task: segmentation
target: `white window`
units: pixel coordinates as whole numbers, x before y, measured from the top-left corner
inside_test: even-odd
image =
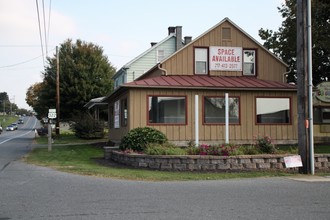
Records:
[[[157,52],[157,63],[158,63],[164,59],[165,57],[165,51],[162,49],[158,49]]]
[[[291,122],[291,113],[290,102],[290,98],[256,98],[256,119],[257,124],[290,124]]]
[[[207,64],[208,56],[208,49],[206,48],[195,48],[195,74],[208,74],[208,62]]]
[[[254,50],[243,50],[243,75],[249,75],[251,76],[256,75],[256,65],[255,61],[256,55],[256,51]]]

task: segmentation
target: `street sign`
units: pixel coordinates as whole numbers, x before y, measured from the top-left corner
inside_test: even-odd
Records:
[[[49,109],[49,113],[56,113],[56,109]]]
[[[48,114],[48,118],[51,119],[53,119],[57,117],[56,111],[55,113],[53,112],[49,112]]]

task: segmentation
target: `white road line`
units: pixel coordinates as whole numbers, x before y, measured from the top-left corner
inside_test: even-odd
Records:
[[[31,132],[33,131],[31,130],[27,132],[17,136],[15,136],[11,138],[5,140],[1,142],[0,141],[0,145],[9,141],[17,138],[20,137],[24,136],[30,133]],[[37,122],[36,120],[35,123],[33,127],[35,127]]]

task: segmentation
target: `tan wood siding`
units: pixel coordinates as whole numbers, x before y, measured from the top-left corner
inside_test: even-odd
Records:
[[[200,143],[224,143],[225,139],[225,124],[203,124],[203,96],[217,96],[224,97],[225,91],[210,91],[163,89],[143,89],[135,88],[130,90],[128,98],[128,111],[129,129],[133,129],[139,127],[149,126],[164,132],[170,141],[184,143],[195,139],[195,94],[199,94],[199,139]],[[268,135],[277,143],[294,143],[297,139],[297,115],[296,108],[297,102],[295,92],[270,92],[262,91],[258,92],[246,91],[229,91],[229,97],[239,97],[240,111],[240,124],[230,125],[229,128],[230,130],[229,139],[231,143],[237,143],[252,144],[255,137],[259,135]],[[151,125],[147,123],[147,99],[148,95],[173,96],[187,96],[186,100],[187,110],[186,115],[187,125]],[[256,97],[291,97],[291,119],[292,123],[288,125],[256,125],[256,116],[255,101]],[[110,129],[110,140],[119,140],[128,132],[128,128]]]
[[[199,47],[220,46],[241,47],[244,49],[255,49],[257,52],[257,61],[256,65],[257,71],[257,77],[261,79],[268,80],[283,82],[283,74],[287,71],[286,66],[258,44],[256,43],[234,26],[228,22],[224,22],[224,23],[215,28],[173,55],[170,59],[166,60],[162,65],[163,68],[167,70],[167,75],[194,75],[194,48]],[[238,71],[210,71],[209,75],[216,76],[242,76],[242,72]],[[221,40],[221,33],[222,27],[227,27],[231,28],[231,40]]]

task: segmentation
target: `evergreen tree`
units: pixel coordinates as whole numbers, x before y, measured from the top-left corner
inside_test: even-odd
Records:
[[[296,82],[296,41],[297,37],[296,12],[296,0],[287,0],[278,9],[284,19],[280,28],[276,31],[265,29],[259,29],[259,35],[264,42],[264,46],[270,50],[290,66],[290,72],[287,78],[288,82]],[[330,71],[330,1],[326,0],[311,0],[312,12],[312,48],[313,84],[316,85],[323,81],[329,81]]]

